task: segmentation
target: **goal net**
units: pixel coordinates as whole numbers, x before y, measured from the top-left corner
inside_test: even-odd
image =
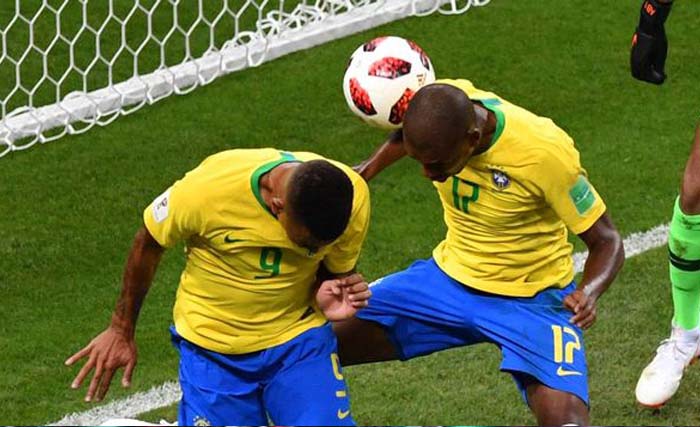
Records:
[[[174,94],[185,94],[223,75],[248,67],[253,67],[280,56],[406,17],[433,13],[460,14],[475,6],[484,6],[489,0],[112,0],[1,0],[0,8],[0,156],[71,134],[83,133],[96,125],[104,126],[118,118]]]

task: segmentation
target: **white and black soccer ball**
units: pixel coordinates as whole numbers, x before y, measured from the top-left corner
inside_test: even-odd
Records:
[[[346,101],[353,112],[365,121],[380,128],[393,129],[401,127],[404,114],[413,95],[422,87],[435,81],[435,74],[430,59],[417,44],[409,40],[393,36],[377,37],[357,48],[351,57],[343,81],[343,89]]]

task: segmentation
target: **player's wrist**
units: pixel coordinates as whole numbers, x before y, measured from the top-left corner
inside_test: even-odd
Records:
[[[109,328],[127,338],[132,339],[135,334],[135,325],[130,320],[122,318],[116,314],[113,314],[110,323]]]
[[[598,299],[601,293],[600,290],[593,286],[591,285],[583,284],[579,286],[579,290],[581,290],[586,297],[595,301]]]
[[[670,13],[672,6],[672,1],[650,0],[645,0],[642,4],[640,18],[638,28],[638,32],[642,32],[654,36],[659,35],[663,30],[664,24]]]

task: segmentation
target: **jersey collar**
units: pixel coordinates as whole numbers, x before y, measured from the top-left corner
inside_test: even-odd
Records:
[[[501,101],[496,98],[489,98],[485,99],[472,99],[482,104],[485,108],[492,112],[496,117],[496,128],[493,135],[491,140],[489,146],[485,152],[489,150],[498,140],[502,134],[505,127],[505,121],[506,123],[505,115],[499,107],[501,105]]]
[[[274,217],[274,215],[263,199],[260,188],[260,177],[276,167],[284,163],[300,161],[294,157],[292,153],[282,151],[280,152],[281,158],[262,165],[254,171],[251,177],[251,188],[257,200],[264,209]]]

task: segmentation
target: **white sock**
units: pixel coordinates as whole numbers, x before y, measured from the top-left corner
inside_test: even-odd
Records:
[[[676,338],[680,341],[684,343],[694,343],[700,340],[700,326],[693,329],[688,330],[675,325],[672,325],[672,337]]]

